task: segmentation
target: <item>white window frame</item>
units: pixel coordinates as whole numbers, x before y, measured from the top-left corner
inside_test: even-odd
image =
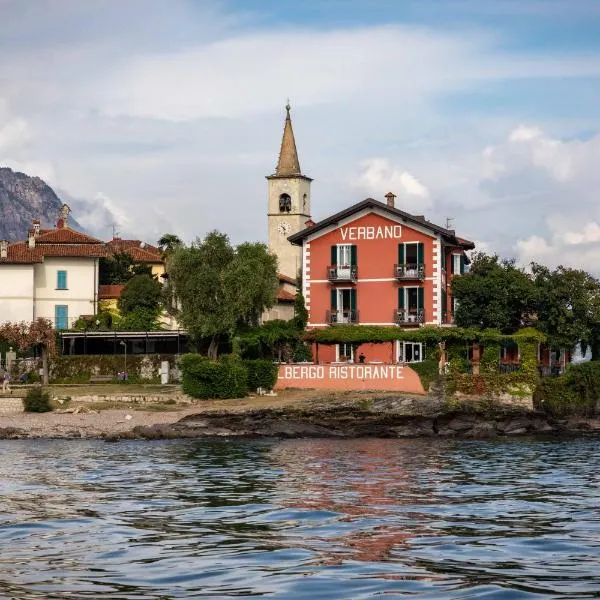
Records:
[[[338,277],[350,277],[351,272],[352,252],[352,244],[337,244],[337,260],[336,269]],[[345,258],[348,260],[341,260]]]
[[[351,344],[347,343],[337,343],[336,346],[336,362],[340,362],[340,357],[345,356],[349,358],[350,362],[354,362],[354,350]],[[350,354],[346,353],[342,354],[342,350],[344,351],[348,350],[348,346],[350,350]]]
[[[396,345],[396,362],[408,364],[415,362],[423,362],[423,346],[422,342],[409,342],[405,341],[397,340]],[[414,346],[418,346],[419,350],[419,355],[420,359],[417,361],[415,360],[405,363],[404,358],[406,355],[406,347],[410,345],[414,347]],[[414,357],[414,350],[413,355]]]
[[[453,272],[456,276],[456,274],[461,274],[461,258],[462,254],[457,254],[453,253],[452,255],[453,265]]]
[[[337,294],[336,303],[337,323],[346,323],[343,316],[344,310],[353,310],[350,308],[344,309],[342,305],[342,296],[344,291],[348,291],[350,292],[356,288],[348,287],[341,287],[336,290]]]

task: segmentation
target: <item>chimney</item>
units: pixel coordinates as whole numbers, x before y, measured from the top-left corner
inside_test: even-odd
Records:
[[[32,222],[35,236],[39,235],[40,229],[40,220],[36,219],[35,218]]]
[[[5,259],[7,258],[8,245],[8,241],[6,240],[0,240],[0,258]]]
[[[392,208],[395,207],[395,200],[396,196],[391,192],[388,192],[385,196],[385,197],[387,201],[387,205]]]
[[[28,232],[28,245],[29,249],[31,249],[35,248],[35,230],[31,228]]]

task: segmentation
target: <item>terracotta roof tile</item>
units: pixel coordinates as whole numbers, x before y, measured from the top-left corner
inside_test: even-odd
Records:
[[[105,285],[99,285],[98,294],[98,299],[116,299],[120,297],[122,291],[125,286],[124,284],[107,284]]]
[[[295,300],[295,294],[292,293],[282,289],[280,289],[277,296],[277,300],[287,302],[287,301],[294,302]]]
[[[18,243],[9,244],[7,250],[7,258],[0,258],[0,264],[28,264],[39,263],[43,261],[41,254],[35,250],[30,250],[27,244],[22,242],[16,242]]]
[[[41,244],[53,244],[57,243],[78,244],[104,244],[101,240],[80,232],[67,228],[46,230],[42,233],[41,231],[36,237],[36,245]]]
[[[280,282],[285,282],[295,286],[297,285],[297,281],[294,279],[281,273],[277,273],[277,276]]]
[[[163,263],[164,261],[161,253],[159,249],[151,245],[138,240],[125,240],[116,238],[106,243],[110,254],[121,253],[129,254],[135,262],[146,263]]]

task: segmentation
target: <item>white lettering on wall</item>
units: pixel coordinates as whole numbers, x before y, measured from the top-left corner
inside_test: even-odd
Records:
[[[354,241],[364,239],[370,240],[377,239],[397,239],[401,238],[402,232],[402,227],[399,225],[393,225],[391,226],[380,226],[350,227],[340,228],[340,230],[342,241]]]
[[[327,375],[329,379],[348,380],[364,380],[362,381],[383,379],[390,380],[400,380],[404,378],[402,366],[394,365],[329,365]],[[283,379],[290,380],[321,380],[325,378],[325,367],[318,365],[286,365],[283,370]]]

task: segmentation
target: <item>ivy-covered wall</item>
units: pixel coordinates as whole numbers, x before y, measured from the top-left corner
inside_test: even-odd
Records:
[[[50,379],[52,383],[87,383],[92,375],[112,375],[117,381],[117,373],[125,370],[124,357],[119,355],[84,355],[80,356],[58,356],[52,359],[50,366]],[[133,383],[140,382],[147,382],[158,383],[160,379],[160,367],[162,361],[169,361],[170,367],[170,377],[173,382],[177,381],[179,376],[175,355],[133,355],[127,357],[126,369],[128,374],[128,381]]]

